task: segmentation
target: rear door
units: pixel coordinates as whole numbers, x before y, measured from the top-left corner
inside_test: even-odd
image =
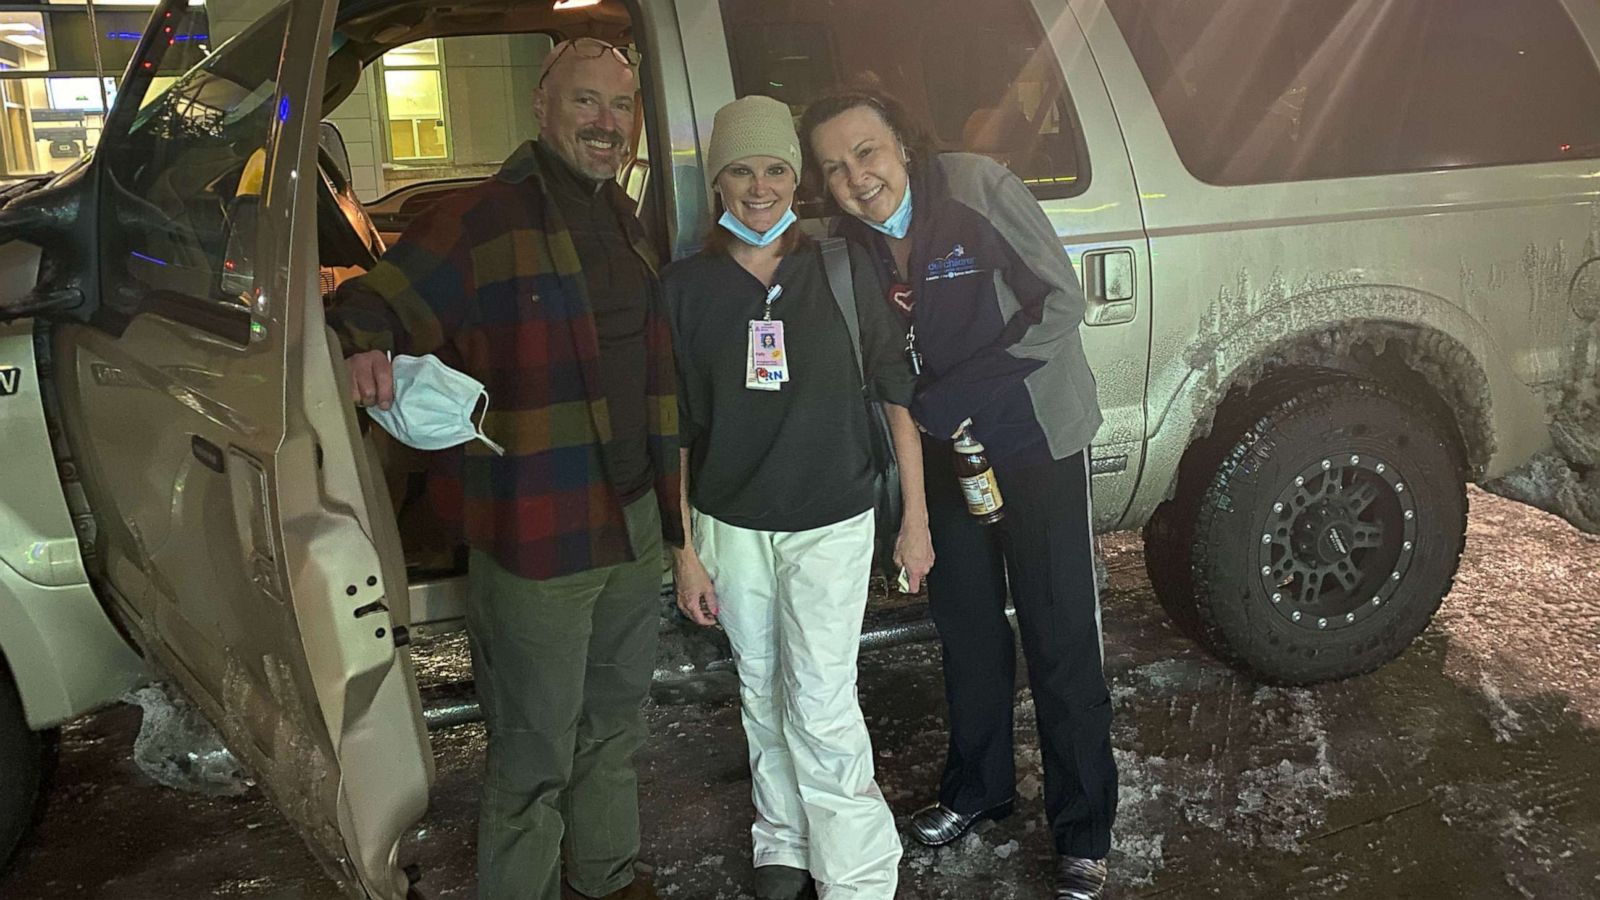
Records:
[[[188,0],[166,0],[136,52],[93,163],[95,242],[83,282],[102,306],[95,326],[59,327],[56,358],[68,434],[94,510],[102,583],[145,648],[191,695],[328,867],[356,894],[403,898],[408,886],[396,863],[399,838],[424,812],[432,762],[404,642],[405,576],[383,486],[360,451],[353,411],[322,321],[316,243],[317,121],[333,14],[332,0],[288,0],[213,49],[213,33],[225,27]]]

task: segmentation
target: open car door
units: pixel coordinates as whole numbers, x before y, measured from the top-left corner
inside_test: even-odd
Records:
[[[334,0],[287,0],[215,48],[205,5],[164,0],[136,51],[93,161],[30,200],[36,210],[55,202],[78,220],[73,240],[53,244],[42,268],[40,297],[83,296],[73,315],[54,315],[54,370],[63,423],[94,517],[92,564],[118,617],[221,729],[226,741],[353,896],[402,898],[409,889],[396,857],[400,839],[425,811],[433,764],[405,642],[407,584],[388,499],[361,444],[341,361],[325,330],[318,276],[316,165],[322,81],[332,33]]]

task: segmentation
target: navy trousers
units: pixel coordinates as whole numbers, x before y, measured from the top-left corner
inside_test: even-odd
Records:
[[[1117,774],[1110,743],[1111,703],[1105,680],[1090,508],[1087,450],[1049,464],[995,469],[1006,515],[1002,522],[986,526],[968,514],[956,480],[950,443],[925,438],[923,450],[930,525],[937,562],[927,578],[931,612],[942,642],[950,737],[939,800],[958,813],[973,813],[1002,803],[1015,794],[1013,727],[1016,655],[1012,629],[1005,615],[1008,581],[1036,712],[1045,776],[1045,807],[1058,854],[1097,859],[1107,856],[1117,800]]]

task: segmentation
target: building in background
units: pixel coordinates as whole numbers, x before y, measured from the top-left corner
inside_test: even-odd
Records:
[[[348,150],[351,182],[361,200],[372,201],[404,184],[450,177],[480,177],[492,173],[518,143],[538,133],[531,102],[539,65],[552,46],[547,35],[438,37],[394,49],[364,72],[361,86],[325,118],[339,128]],[[82,0],[0,2],[0,183],[61,172],[83,157],[97,143],[107,107],[155,4],[154,0],[96,0],[92,9]],[[207,13],[195,20],[208,25],[170,36],[172,41],[194,41],[203,53],[276,4],[270,0],[190,3]]]
[[[15,2],[0,4],[0,106],[0,179],[9,180],[61,172],[80,159],[97,143],[108,103],[114,100],[117,80],[130,58],[148,20],[153,2],[98,2],[92,12],[83,2]],[[209,31],[193,28],[172,36],[173,41],[192,41],[209,49]],[[96,76],[99,70],[108,74],[103,81]]]

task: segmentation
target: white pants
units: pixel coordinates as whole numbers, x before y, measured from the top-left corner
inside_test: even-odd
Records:
[[[736,527],[697,512],[693,516],[693,542],[713,581],[720,609],[719,621],[729,637],[740,677],[743,723],[747,737],[757,818],[752,830],[755,866],[781,865],[810,870],[823,900],[893,900],[902,848],[890,810],[875,782],[870,738],[856,696],[858,646],[868,588],[874,530],[871,510],[842,522],[802,532],[763,532]]]

